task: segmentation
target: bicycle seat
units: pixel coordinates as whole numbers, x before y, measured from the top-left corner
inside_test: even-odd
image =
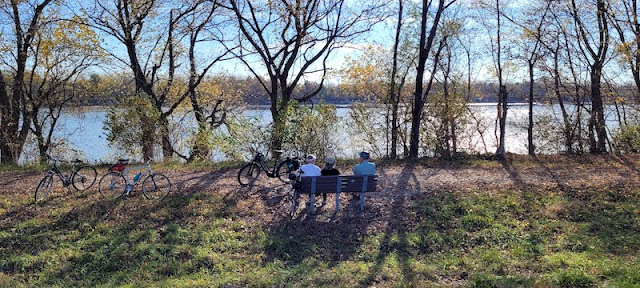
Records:
[[[280,154],[284,152],[284,150],[273,150],[274,153],[276,153]]]
[[[79,159],[74,159],[76,160],[73,160],[70,162],[76,164],[83,163],[83,161]]]
[[[118,158],[118,162],[123,163],[129,162],[129,159],[123,158],[119,159]]]

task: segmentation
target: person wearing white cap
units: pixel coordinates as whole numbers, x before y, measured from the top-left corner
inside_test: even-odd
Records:
[[[305,159],[307,164],[301,166],[299,170],[301,174],[302,177],[317,176],[321,176],[321,170],[315,163],[316,158],[314,154],[309,154]]]

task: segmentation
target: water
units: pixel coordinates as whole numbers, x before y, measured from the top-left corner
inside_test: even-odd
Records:
[[[54,134],[56,138],[63,139],[66,144],[50,154],[57,155],[64,153],[68,157],[77,157],[87,160],[92,163],[108,163],[119,157],[135,158],[109,145],[103,127],[103,123],[107,115],[105,110],[90,110],[88,111],[64,113]],[[459,150],[473,153],[493,153],[496,149],[495,125],[496,109],[495,104],[473,104],[469,107],[480,121],[480,126],[485,128],[484,137],[477,133],[475,122],[469,123],[458,136],[458,144]],[[513,105],[509,107],[505,148],[508,153],[527,154],[527,129],[528,105]],[[358,151],[371,148],[364,145],[350,134],[349,127],[349,108],[338,108],[337,112],[342,122],[335,136],[337,145],[336,149],[336,157],[353,157]],[[543,115],[556,120],[558,124],[550,125],[558,127],[561,122],[559,106],[535,105],[535,119],[543,119]],[[244,111],[243,116],[257,116],[260,120],[261,125],[268,124],[271,120],[270,110],[264,109],[254,109]],[[606,115],[609,132],[616,130],[618,125],[617,117],[613,106],[608,106]],[[34,145],[27,145],[21,163],[27,163],[34,162],[37,154]],[[557,152],[562,147],[560,142],[547,143],[542,142],[535,144],[549,153]],[[381,135],[379,141],[380,152],[384,154],[386,145],[384,135]],[[177,147],[182,147],[183,152],[187,152],[187,145],[183,143],[178,143]],[[214,156],[214,160],[221,160],[224,156],[218,153]],[[384,121],[384,115],[380,114],[378,121]],[[186,128],[191,128],[193,124],[187,121]],[[637,113],[627,111],[628,114],[637,115]],[[569,109],[576,109],[570,105]],[[585,112],[584,117],[589,117]]]

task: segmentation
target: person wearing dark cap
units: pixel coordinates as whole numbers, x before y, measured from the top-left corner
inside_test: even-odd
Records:
[[[373,163],[369,162],[370,158],[370,154],[367,152],[363,151],[358,154],[360,158],[360,163],[356,165],[353,169],[353,171],[354,175],[358,176],[365,175],[375,175],[376,171],[376,165]]]
[[[336,159],[333,157],[331,157],[330,156],[325,158],[325,165],[323,169],[321,171],[321,175],[324,176],[331,176],[340,175],[340,172],[334,167],[336,163]],[[326,204],[327,194],[323,192],[323,200],[322,205]]]

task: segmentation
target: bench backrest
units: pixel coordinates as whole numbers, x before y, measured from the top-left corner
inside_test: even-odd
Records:
[[[364,187],[366,193],[376,191],[377,181],[377,175],[369,175],[365,176],[326,176],[304,177],[301,178],[301,192],[311,192],[315,181],[315,191],[325,193],[350,192],[362,192]]]

